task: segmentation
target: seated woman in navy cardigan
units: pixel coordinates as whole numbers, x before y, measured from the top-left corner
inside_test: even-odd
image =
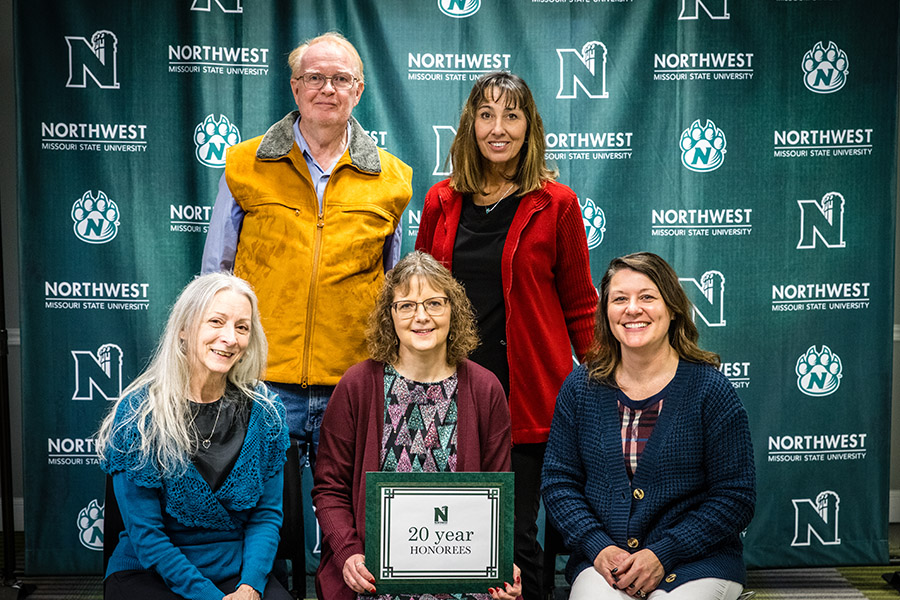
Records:
[[[105,419],[97,436],[102,468],[110,474],[125,526],[109,562],[104,586],[106,600],[178,599],[221,600],[290,600],[291,596],[270,574],[279,539],[282,516],[283,467],[289,442],[282,403],[260,381],[266,362],[266,342],[258,314],[256,297],[247,282],[223,272],[201,276],[186,286],[173,307],[162,338],[149,366],[126,390]]]
[[[585,362],[567,378],[558,397],[543,470],[542,493],[549,514],[571,550],[566,575],[572,586],[570,600],[626,600],[630,597],[655,600],[733,600],[740,595],[745,578],[740,532],[750,523],[755,507],[755,472],[747,415],[730,382],[717,369],[720,357],[697,347],[698,332],[690,317],[691,305],[674,271],[660,256],[644,252],[613,259],[601,282],[594,345]]]
[[[378,596],[364,552],[366,494],[365,473],[373,471],[405,472],[510,471],[510,416],[502,385],[491,372],[465,358],[478,342],[471,305],[461,285],[430,255],[417,251],[404,256],[388,273],[369,320],[368,343],[372,359],[353,366],[343,375],[330,399],[323,420],[312,496],[322,533],[321,561],[316,577],[317,597],[329,600],[386,599],[390,596]],[[462,597],[466,600],[496,599],[511,600],[521,593],[520,574],[514,564],[514,582]],[[422,595],[427,599],[461,598],[457,595]],[[404,594],[402,600],[415,598]]]

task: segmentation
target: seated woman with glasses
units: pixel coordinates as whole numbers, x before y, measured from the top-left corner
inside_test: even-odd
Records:
[[[369,321],[368,346],[373,358],[351,367],[341,379],[328,404],[321,427],[319,453],[312,496],[322,533],[322,554],[316,581],[318,597],[331,600],[391,597],[378,595],[364,555],[366,472],[377,471],[403,472],[508,471],[510,467],[510,418],[503,389],[493,374],[465,358],[478,343],[471,306],[461,285],[433,258],[424,252],[414,252],[402,258],[388,274]],[[520,574],[514,565],[514,583],[462,598],[511,600],[521,593]],[[437,436],[429,433],[450,427],[453,435]],[[426,596],[430,598],[461,598],[448,595]],[[447,410],[427,410],[437,406]]]

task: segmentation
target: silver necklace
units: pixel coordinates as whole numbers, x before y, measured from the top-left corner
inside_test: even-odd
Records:
[[[485,206],[485,214],[489,214],[491,212],[507,197],[511,190],[515,182],[511,182],[507,187],[503,195],[494,203],[488,206]]]
[[[216,416],[212,430],[210,432],[208,437],[204,439],[201,439],[201,444],[204,449],[209,449],[213,435],[214,434],[221,411],[222,405],[224,402],[224,398],[220,398]],[[192,424],[199,438],[200,437],[200,433],[196,426],[194,419],[196,418],[196,414],[192,420]]]

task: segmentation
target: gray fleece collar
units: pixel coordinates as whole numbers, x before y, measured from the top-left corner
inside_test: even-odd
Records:
[[[294,143],[294,135],[293,126],[295,121],[300,118],[299,111],[293,111],[271,126],[263,137],[256,154],[259,159],[268,160],[282,158],[289,153]],[[374,142],[365,132],[358,122],[351,115],[350,120],[350,132],[349,151],[352,165],[363,171],[373,173],[380,173],[381,169],[377,146]]]

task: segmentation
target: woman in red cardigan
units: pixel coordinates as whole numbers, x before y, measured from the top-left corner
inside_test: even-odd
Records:
[[[313,498],[322,534],[322,556],[316,577],[317,597],[328,600],[386,599],[390,596],[378,596],[364,552],[366,492],[365,473],[373,471],[416,472],[465,471],[486,472],[509,471],[510,430],[508,409],[503,391],[494,374],[465,358],[477,343],[471,306],[462,287],[433,257],[419,251],[402,258],[388,274],[369,321],[368,343],[372,359],[353,366],[343,375],[329,402],[322,424]],[[521,594],[521,578],[514,564],[514,581],[502,587],[462,596],[466,600],[512,600]],[[451,595],[427,595],[433,599],[440,600]],[[414,598],[404,594],[402,600]]]
[[[504,72],[489,72],[477,80],[462,111],[456,137],[450,149],[452,177],[433,186],[426,197],[415,248],[431,253],[462,283],[473,306],[482,343],[470,358],[496,374],[508,395],[512,426],[512,469],[515,473],[515,562],[522,567],[524,600],[544,600],[542,549],[536,539],[540,489],[540,475],[557,393],[572,368],[572,348],[580,361],[590,346],[597,295],[591,279],[585,230],[577,197],[571,189],[554,181],[557,174],[546,166],[543,124],[527,84],[518,76]]]

